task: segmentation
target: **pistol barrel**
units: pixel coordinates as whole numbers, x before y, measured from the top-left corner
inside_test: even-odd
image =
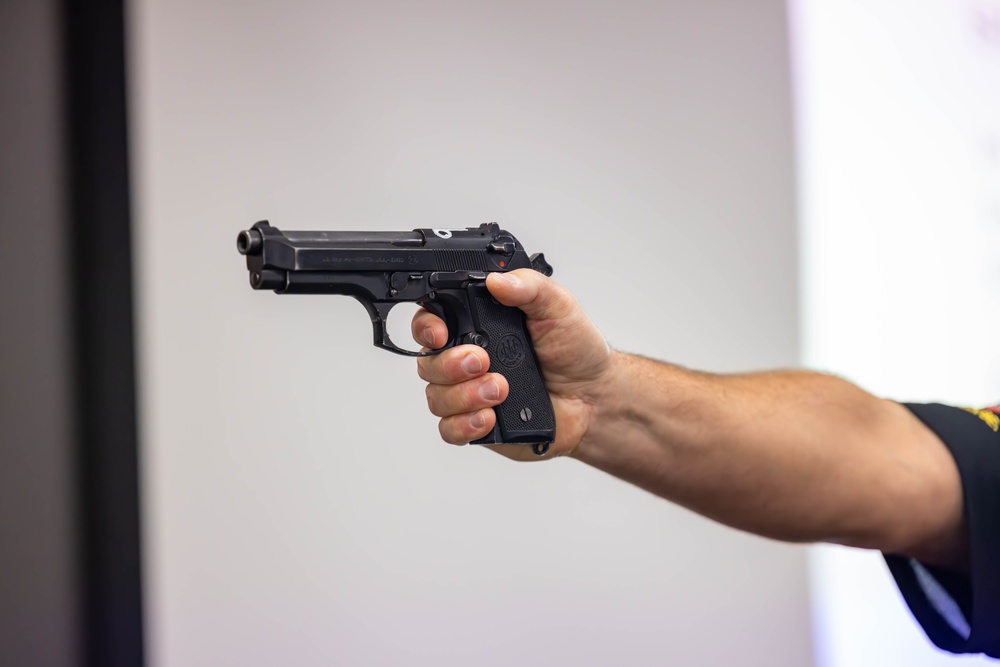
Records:
[[[242,255],[259,255],[263,247],[263,236],[256,230],[250,230],[245,230],[240,232],[237,238],[237,246],[238,252]]]

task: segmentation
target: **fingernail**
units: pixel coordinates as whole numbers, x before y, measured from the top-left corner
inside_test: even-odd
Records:
[[[477,430],[481,428],[485,425],[485,416],[481,410],[480,410],[470,416],[469,422],[471,427]]]
[[[432,328],[428,327],[423,330],[422,334],[422,338],[426,345],[433,347],[435,340],[434,332]]]
[[[495,380],[490,379],[482,384],[479,389],[479,394],[484,400],[493,401],[497,400],[499,398],[500,390],[498,385]]]
[[[470,353],[461,361],[461,366],[464,371],[470,374],[477,374],[483,372],[482,363],[478,356]]]
[[[515,287],[520,283],[517,277],[511,274],[507,273],[499,273],[496,274],[498,278],[506,282],[510,287]]]

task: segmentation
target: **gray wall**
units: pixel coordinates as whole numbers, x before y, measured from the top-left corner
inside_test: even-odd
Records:
[[[568,459],[540,465],[515,465],[487,451],[441,444],[412,362],[371,348],[367,314],[353,300],[252,293],[234,243],[235,232],[262,217],[283,228],[396,229],[502,222],[533,251],[543,251],[616,347],[715,371],[791,365],[798,359],[791,111],[783,2],[585,2],[430,3],[215,2],[135,0],[131,5],[134,157],[136,190],[149,654],[153,665],[608,665],[806,665],[810,658],[805,552],[722,528]]]
[[[82,664],[79,621],[80,581],[76,501],[71,360],[72,325],[65,168],[66,148],[63,135],[62,90],[64,85],[58,3],[44,0],[19,0],[0,3],[0,514],[0,664],[63,667]]]

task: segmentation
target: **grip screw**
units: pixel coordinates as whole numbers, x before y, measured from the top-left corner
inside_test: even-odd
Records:
[[[526,407],[521,409],[520,414],[520,419],[524,422],[528,422],[532,417],[532,411]]]

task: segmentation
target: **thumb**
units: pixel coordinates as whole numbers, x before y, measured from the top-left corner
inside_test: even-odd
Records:
[[[519,269],[508,273],[492,273],[488,275],[486,283],[491,294],[502,304],[520,308],[530,319],[541,320],[558,320],[571,316],[578,307],[574,297],[562,286],[533,269]]]

